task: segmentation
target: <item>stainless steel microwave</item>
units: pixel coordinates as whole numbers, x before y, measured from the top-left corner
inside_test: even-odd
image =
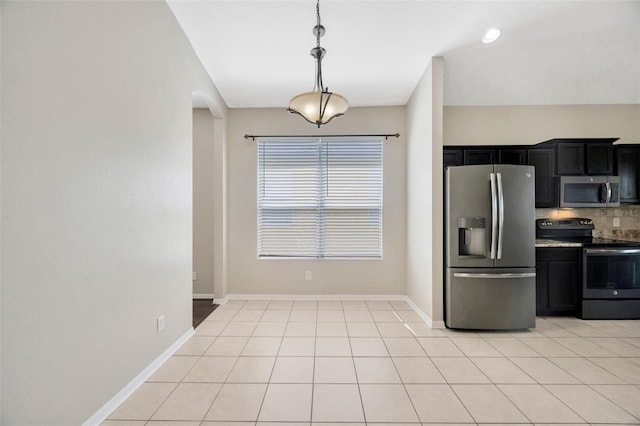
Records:
[[[619,196],[620,188],[620,178],[617,176],[560,176],[560,207],[616,207],[620,205],[620,200]]]

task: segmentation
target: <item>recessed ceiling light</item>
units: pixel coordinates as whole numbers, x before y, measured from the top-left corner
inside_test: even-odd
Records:
[[[483,44],[488,44],[493,42],[497,40],[500,36],[502,31],[498,28],[494,27],[492,28],[491,28],[487,31],[482,39]]]

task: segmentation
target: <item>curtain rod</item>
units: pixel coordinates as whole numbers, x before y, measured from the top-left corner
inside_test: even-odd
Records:
[[[246,139],[252,139],[254,142],[256,138],[266,137],[285,138],[314,137],[384,137],[387,141],[389,137],[393,137],[400,138],[399,132],[394,134],[357,134],[325,135],[253,135],[245,134],[244,137]]]

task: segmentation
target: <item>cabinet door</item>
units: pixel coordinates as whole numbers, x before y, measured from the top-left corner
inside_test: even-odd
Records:
[[[623,203],[636,203],[640,202],[640,147],[617,147],[617,154],[618,174],[620,178],[620,201]]]
[[[557,182],[554,174],[555,170],[555,149],[551,148],[543,149],[532,149],[528,151],[528,156],[529,164],[535,166],[535,203],[536,207],[555,207],[558,205],[557,194]]]
[[[578,315],[580,281],[581,277],[580,264],[581,248],[536,248],[536,303],[538,315]]]
[[[609,143],[586,143],[586,174],[612,175],[614,170],[613,163],[613,146]]]
[[[496,164],[496,149],[464,149],[464,164],[467,165]]]
[[[556,260],[549,261],[549,281],[548,296],[549,310],[556,313],[561,313],[576,314],[578,305],[578,283],[579,265],[577,259],[573,260],[556,261]]]
[[[549,284],[549,271],[548,273],[549,262],[544,260],[540,260],[536,259],[536,313],[539,315],[543,315],[549,312],[548,292]],[[539,254],[541,249],[536,249],[537,258],[541,258]]]
[[[519,149],[505,148],[498,150],[498,160],[499,164],[525,165],[528,164],[527,159],[527,149]]]
[[[445,148],[443,151],[443,164],[445,168],[449,166],[458,166],[463,165],[463,149],[449,149]]]
[[[584,143],[561,143],[557,145],[557,175],[580,175],[584,174]]]

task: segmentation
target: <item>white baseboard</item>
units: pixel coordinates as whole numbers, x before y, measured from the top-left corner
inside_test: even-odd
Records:
[[[446,328],[444,321],[434,321],[425,313],[408,297],[406,299],[407,302],[422,319],[431,329],[442,329]]]
[[[446,327],[445,322],[443,321],[432,321],[432,324],[429,326],[433,329],[445,329]]]
[[[214,299],[215,294],[193,294],[192,297],[194,299]]]
[[[219,299],[215,299],[214,301],[216,304],[223,305],[227,303],[230,299],[229,300],[229,296],[226,296],[226,297]]]
[[[365,300],[374,301],[378,300],[401,301],[406,301],[429,327],[433,329],[446,329],[444,321],[434,321],[425,313],[406,295],[384,295],[354,294],[344,295],[340,294],[326,295],[285,295],[263,294],[228,294],[225,298],[216,300],[216,303],[223,305],[230,300]]]
[[[153,361],[110,400],[88,419],[83,424],[83,426],[90,426],[99,425],[129,397],[161,366],[196,332],[191,328],[181,336],[168,348]]]

